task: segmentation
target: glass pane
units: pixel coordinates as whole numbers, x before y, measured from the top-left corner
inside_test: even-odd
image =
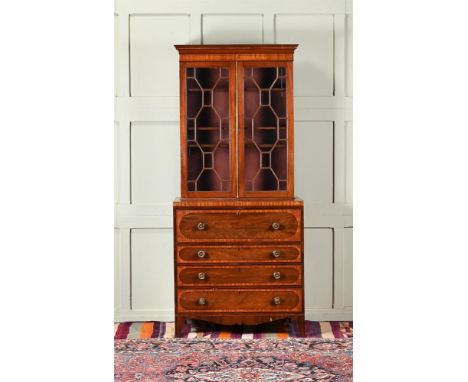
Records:
[[[230,157],[229,132],[229,68],[186,68],[186,74],[187,104],[186,108],[187,118],[186,122],[187,130],[187,179],[188,191],[220,191],[227,192],[231,191]]]
[[[288,123],[287,116],[286,71],[285,67],[276,67],[256,68],[244,68],[244,179],[245,191],[249,192],[258,191],[286,191],[288,187],[288,174],[287,129]]]

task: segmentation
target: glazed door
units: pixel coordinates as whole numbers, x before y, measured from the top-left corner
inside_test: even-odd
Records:
[[[235,63],[205,63],[181,63],[180,69],[181,89],[181,137],[182,159],[182,197],[237,197],[237,180],[235,172],[236,135],[235,82]]]
[[[245,62],[238,64],[237,70],[238,88],[239,164],[239,197],[294,197],[293,162],[293,121],[292,62]]]

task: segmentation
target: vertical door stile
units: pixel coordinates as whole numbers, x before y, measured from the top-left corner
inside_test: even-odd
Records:
[[[232,86],[230,87],[231,97],[231,108],[232,134],[231,145],[232,149],[231,162],[231,169],[233,190],[233,195],[235,198],[239,197],[239,192],[238,155],[239,146],[238,137],[238,112],[237,85],[238,81],[237,70],[237,62],[231,62],[231,72]]]
[[[239,158],[239,141],[238,139],[239,125],[238,110],[239,112],[238,103],[238,96],[239,92],[238,91],[237,86],[239,79],[237,74],[238,64],[237,59],[234,64],[235,81],[236,85],[233,90],[235,94],[235,112],[234,110],[235,118],[235,134],[236,152],[235,150],[236,156],[236,161],[235,159],[236,166],[235,170],[236,186],[236,198],[239,198],[239,162],[238,164]]]
[[[238,152],[237,164],[238,166],[237,174],[238,178],[238,197],[244,197],[244,130],[244,122],[243,99],[244,101],[243,92],[243,77],[242,73],[243,67],[243,63],[238,61],[236,62],[237,90],[237,130]]]

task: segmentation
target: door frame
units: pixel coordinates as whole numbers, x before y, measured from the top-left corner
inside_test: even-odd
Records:
[[[236,63],[227,61],[213,62],[187,61],[189,62],[180,62],[179,68],[180,82],[180,136],[181,158],[181,198],[197,198],[236,197],[238,192],[236,166],[236,157],[237,149],[236,130],[237,132],[236,119],[237,112],[236,107]],[[187,143],[187,126],[186,111],[187,103],[186,94],[186,67],[203,68],[214,68],[227,67],[229,72],[229,147],[231,191],[188,191],[187,183],[188,163],[186,147]]]
[[[287,197],[294,198],[294,122],[293,118],[294,114],[293,105],[293,61],[237,61],[237,113],[238,123],[237,127],[238,131],[238,172],[239,198],[259,197],[264,198],[283,198]],[[287,121],[287,179],[288,185],[286,191],[245,191],[244,172],[244,141],[245,137],[244,132],[244,96],[243,98],[244,80],[243,71],[245,67],[276,67],[283,66],[286,68]]]

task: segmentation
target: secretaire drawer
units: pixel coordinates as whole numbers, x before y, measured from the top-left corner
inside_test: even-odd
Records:
[[[298,265],[294,266],[280,265],[262,265],[260,266],[221,266],[213,267],[207,266],[203,267],[193,266],[179,266],[177,270],[177,282],[179,287],[196,286],[250,286],[255,285],[274,286],[283,285],[298,286],[302,285],[302,267]]]
[[[302,312],[302,289],[279,289],[275,290],[255,289],[233,290],[201,290],[178,290],[178,312],[194,311],[229,312]]]
[[[177,210],[176,215],[177,242],[192,242],[196,241],[215,242],[220,242],[228,240],[233,241],[301,241],[301,209],[280,209],[276,210]]]
[[[260,262],[277,263],[282,262],[289,263],[302,261],[302,253],[300,245],[292,245],[286,246],[282,245],[272,246],[257,246],[253,247],[245,246],[235,246],[194,245],[190,246],[177,246],[177,261],[179,264],[190,263],[202,264],[213,263],[229,263],[233,262],[240,263],[251,263]]]

